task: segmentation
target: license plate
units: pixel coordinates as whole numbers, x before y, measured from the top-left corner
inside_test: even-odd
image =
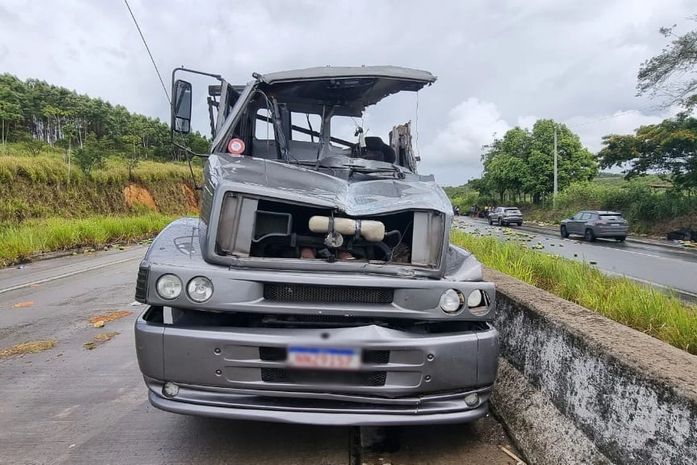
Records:
[[[288,365],[295,367],[348,370],[360,368],[361,357],[358,349],[347,348],[309,347],[300,347],[296,346],[288,348]]]

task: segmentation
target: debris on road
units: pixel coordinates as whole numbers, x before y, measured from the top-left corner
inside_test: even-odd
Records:
[[[95,327],[99,328],[104,326],[105,323],[126,317],[132,315],[132,312],[124,310],[116,311],[109,312],[105,314],[94,315],[89,318],[89,322]]]
[[[13,308],[25,308],[32,307],[34,303],[33,301],[26,301],[22,302],[19,302],[13,305]]]
[[[514,460],[515,460],[515,465],[528,465],[523,460],[503,445],[499,445],[499,448],[507,455]]]
[[[104,344],[109,341],[114,337],[121,333],[115,331],[113,332],[107,332],[98,334],[93,337],[92,341],[87,342],[82,346],[88,350],[93,350],[99,346]]]
[[[21,355],[29,353],[36,353],[54,348],[57,342],[54,340],[44,340],[40,341],[33,341],[17,344],[6,349],[0,350],[0,359],[2,359],[18,355]]]

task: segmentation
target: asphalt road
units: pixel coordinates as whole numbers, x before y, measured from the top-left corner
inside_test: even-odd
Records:
[[[684,298],[691,300],[697,300],[697,253],[673,248],[627,241],[622,243],[612,240],[599,239],[592,243],[583,241],[579,236],[562,240],[558,234],[533,232],[522,228],[489,226],[486,220],[461,216],[455,218],[455,226],[465,231],[482,235],[489,235],[503,239],[512,239],[505,232],[517,231],[529,235],[524,243],[531,245],[542,244],[541,252],[559,255],[570,259],[592,263],[605,273],[620,275],[663,288],[675,290]]]
[[[303,426],[233,421],[182,416],[160,411],[150,406],[137,365],[133,340],[133,322],[144,307],[132,304],[137,264],[145,251],[142,246],[123,251],[54,259],[0,271],[0,352],[20,343],[43,340],[56,340],[56,347],[42,352],[0,358],[0,464],[14,465],[31,464],[299,464],[317,465],[342,464],[514,464],[500,449],[499,444],[513,449],[501,425],[491,416],[471,424],[424,427],[392,428],[384,445],[389,451],[372,452],[360,447],[358,428]],[[91,316],[119,310],[133,313],[97,329],[88,321]],[[119,332],[110,340],[89,351],[83,346],[98,334]]]

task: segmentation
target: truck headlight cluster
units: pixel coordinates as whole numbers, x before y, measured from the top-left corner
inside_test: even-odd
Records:
[[[212,282],[207,277],[199,276],[190,280],[187,286],[187,292],[190,299],[197,303],[201,303],[207,301],[212,296],[213,290]]]
[[[172,274],[164,274],[157,280],[156,287],[157,292],[160,297],[166,300],[171,300],[177,298],[181,294],[182,290],[182,282],[176,275]]]
[[[459,312],[463,308],[466,303],[470,313],[475,316],[481,317],[485,315],[490,311],[483,291],[477,289],[473,291],[466,297],[459,290],[453,289],[447,289],[441,295],[439,303],[440,307],[445,313],[452,314]]]

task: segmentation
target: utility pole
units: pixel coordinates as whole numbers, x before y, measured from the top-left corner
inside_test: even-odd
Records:
[[[557,140],[557,126],[555,121],[554,126],[554,164],[553,199],[553,209],[556,210],[556,203],[558,188],[558,163]]]

